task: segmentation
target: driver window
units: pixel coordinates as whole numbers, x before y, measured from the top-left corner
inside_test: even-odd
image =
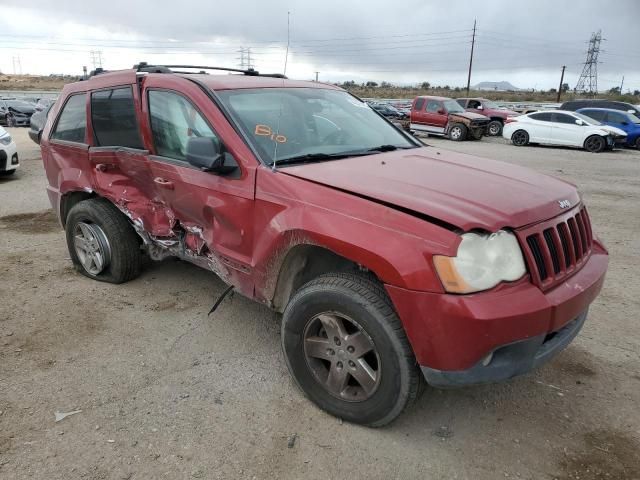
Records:
[[[481,104],[479,101],[475,100],[470,100],[468,104],[468,108],[477,109],[478,109]]]
[[[210,137],[219,143],[219,139],[199,112],[190,102],[180,95],[172,92],[150,90],[148,94],[150,121],[156,155],[170,158],[175,160],[186,161],[186,151],[187,143],[190,137]]]
[[[440,102],[431,100],[427,102],[426,111],[426,112],[433,113],[437,113],[440,108],[441,108]]]

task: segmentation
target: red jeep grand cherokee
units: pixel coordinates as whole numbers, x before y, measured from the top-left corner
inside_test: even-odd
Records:
[[[583,326],[589,306],[602,287],[608,260],[606,249],[592,232],[589,216],[574,185],[516,166],[424,146],[388,122],[359,99],[334,86],[258,75],[254,70],[235,75],[177,74],[167,68],[141,64],[135,69],[95,75],[87,81],[66,85],[43,128],[41,144],[50,200],[64,227],[71,257],[78,271],[96,280],[118,283],[133,279],[140,273],[143,253],[157,260],[173,255],[211,270],[235,290],[282,313],[282,346],[289,369],[303,392],[323,409],[350,421],[378,427],[392,421],[417,397],[422,376],[433,386],[444,387],[505,380],[542,364],[567,346]]]

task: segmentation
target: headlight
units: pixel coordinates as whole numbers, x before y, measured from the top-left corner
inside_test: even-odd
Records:
[[[11,143],[12,139],[12,138],[8,133],[6,136],[0,137],[0,143],[5,144],[3,145],[8,145]]]
[[[514,281],[522,277],[526,272],[522,251],[514,234],[503,230],[490,234],[467,233],[462,235],[462,239],[456,257],[434,256],[434,265],[446,291],[453,293],[468,293],[490,289],[503,281]]]

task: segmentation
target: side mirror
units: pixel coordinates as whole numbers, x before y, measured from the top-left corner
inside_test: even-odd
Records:
[[[578,119],[576,119],[575,122],[577,125],[582,126],[584,124],[582,120]]]
[[[437,110],[437,113],[441,115],[442,115],[446,114],[446,110],[443,108],[441,108]]]
[[[630,124],[626,121],[624,121],[620,123],[622,124],[620,125],[622,125],[626,126]]]
[[[231,154],[223,151],[221,144],[212,138],[206,137],[190,137],[187,143],[186,159],[189,164],[206,172],[211,172],[220,174],[224,174],[232,172],[238,168]]]

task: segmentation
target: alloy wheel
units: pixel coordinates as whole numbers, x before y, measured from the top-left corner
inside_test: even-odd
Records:
[[[460,138],[462,134],[462,131],[460,127],[456,126],[457,127],[453,127],[450,132],[450,135],[452,139],[456,140]]]
[[[353,402],[360,402],[368,399],[374,394],[380,383],[381,370],[380,359],[372,340],[356,321],[336,312],[328,312],[317,315],[308,322],[304,334],[304,353],[307,364],[317,381],[333,396],[342,400]]]
[[[111,252],[109,243],[103,231],[98,225],[84,222],[78,222],[75,227],[74,232],[74,245],[76,254],[84,269],[91,275],[99,275],[108,265],[110,260]]]

